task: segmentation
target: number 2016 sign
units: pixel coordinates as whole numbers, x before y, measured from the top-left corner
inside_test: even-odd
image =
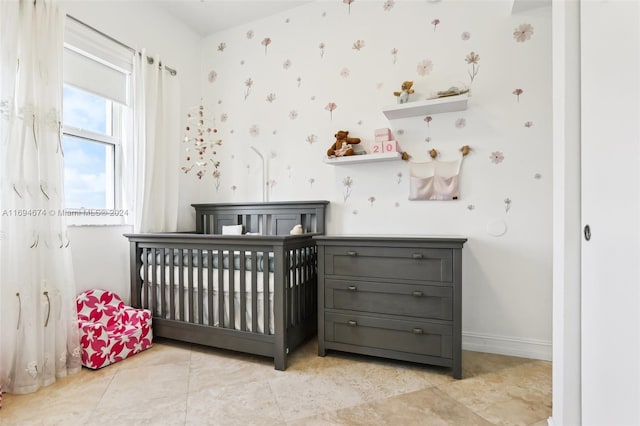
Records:
[[[376,153],[397,152],[398,150],[398,145],[397,141],[386,141],[384,142],[373,142],[372,145],[372,153]]]

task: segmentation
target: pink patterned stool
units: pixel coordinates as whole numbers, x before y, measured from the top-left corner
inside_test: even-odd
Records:
[[[0,408],[2,408],[2,385],[0,385]]]
[[[77,296],[76,302],[78,315],[78,326],[80,330],[80,341],[82,349],[81,363],[88,368],[98,369],[122,360],[151,347],[153,337],[151,311],[144,309],[138,309],[126,306],[118,295],[108,291],[95,289],[86,291]]]

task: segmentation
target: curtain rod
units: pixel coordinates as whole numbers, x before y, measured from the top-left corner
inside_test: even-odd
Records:
[[[66,16],[73,21],[100,35],[121,46],[135,53],[137,52],[140,56],[142,54],[135,49],[128,45],[99,30],[88,24],[68,14]],[[175,69],[165,66],[161,62],[158,64],[160,68],[163,68],[170,73],[170,75],[174,76],[178,73]],[[154,64],[154,58],[147,55],[147,60],[149,64]]]

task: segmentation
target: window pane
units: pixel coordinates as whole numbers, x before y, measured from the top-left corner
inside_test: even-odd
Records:
[[[111,127],[110,116],[111,102],[104,98],[64,84],[63,93],[63,124],[69,126],[101,134],[111,135]]]
[[[64,159],[65,207],[72,209],[78,208],[97,209],[113,208],[113,157],[114,146],[68,135],[63,136]]]

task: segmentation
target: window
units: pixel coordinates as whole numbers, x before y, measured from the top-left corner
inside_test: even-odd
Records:
[[[123,183],[127,181],[123,163],[127,135],[131,134],[131,113],[130,102],[132,59],[132,51],[93,29],[68,16],[65,29],[63,108],[62,120],[64,159],[65,207],[70,216],[82,216],[82,212],[101,211],[125,211],[127,205]],[[88,223],[114,223],[109,214],[103,214],[102,220],[93,218]],[[118,223],[127,218],[121,217]],[[85,219],[79,223],[87,223]]]

